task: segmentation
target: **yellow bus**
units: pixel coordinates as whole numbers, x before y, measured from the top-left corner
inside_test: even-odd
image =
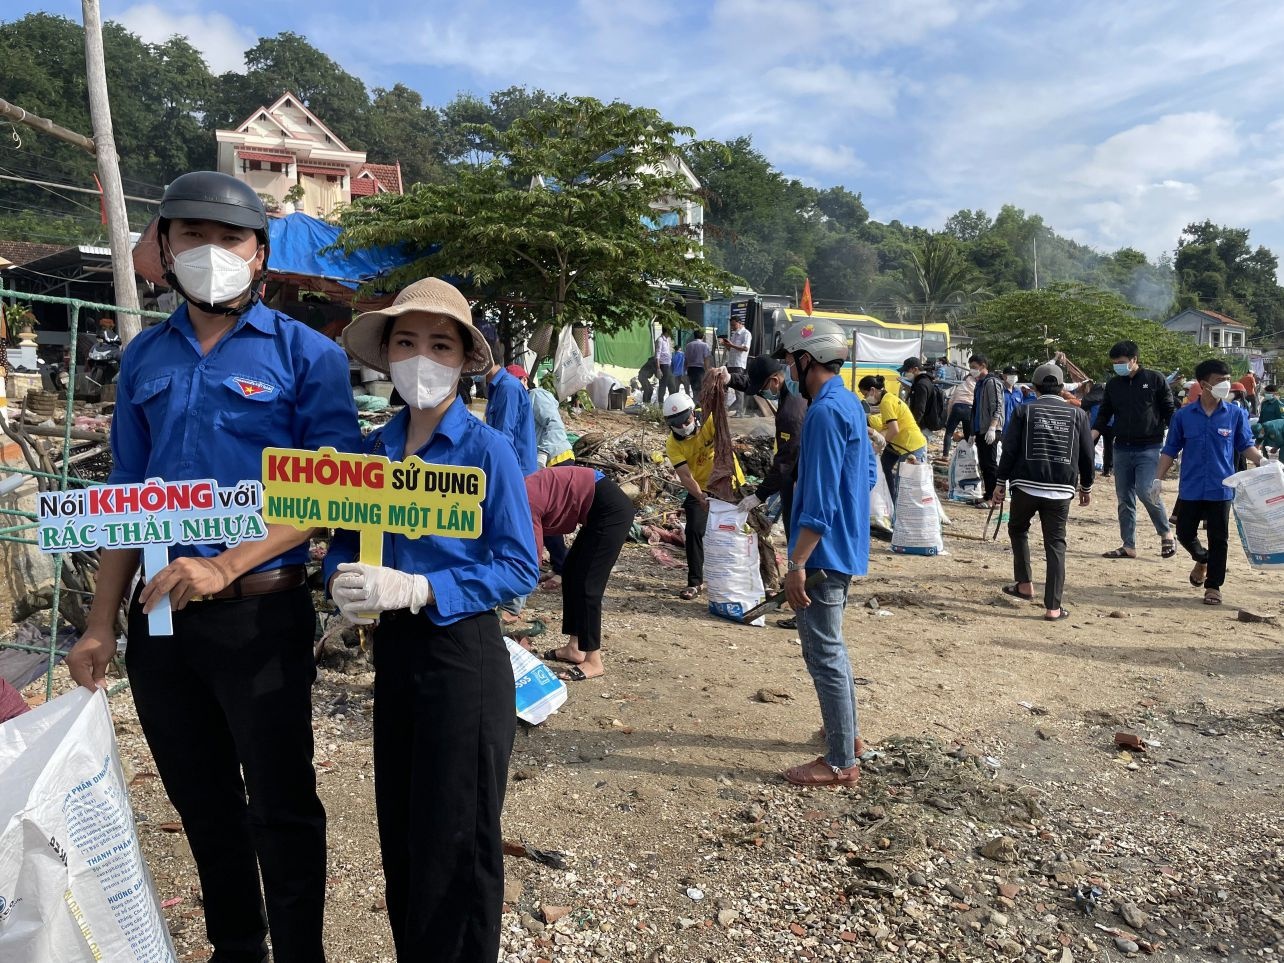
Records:
[[[894,362],[864,360],[856,356],[856,335],[864,334],[883,339],[892,339],[910,342],[921,340],[920,355],[933,364],[938,358],[949,357],[950,335],[948,324],[937,322],[921,324],[889,322],[867,315],[814,310],[810,318],[830,320],[839,324],[847,332],[849,341],[849,358],[843,369],[844,383],[850,388],[865,375],[882,375],[889,388],[897,383],[900,363],[913,352],[914,345],[907,343],[906,348]],[[808,315],[799,308],[784,308],[785,327],[777,324],[776,331],[783,333],[787,326],[808,319]]]

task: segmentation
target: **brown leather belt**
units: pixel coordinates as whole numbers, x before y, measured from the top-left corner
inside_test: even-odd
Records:
[[[231,600],[264,595],[296,588],[304,584],[307,578],[304,565],[291,565],[268,571],[244,575],[235,580],[220,592],[209,595],[194,596],[191,601],[224,600]]]

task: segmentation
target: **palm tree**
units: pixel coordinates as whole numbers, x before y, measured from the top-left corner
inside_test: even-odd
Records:
[[[928,234],[920,244],[910,249],[910,263],[905,269],[900,291],[896,298],[899,313],[911,308],[920,313],[920,323],[925,334],[925,325],[930,322],[948,322],[956,320],[977,302],[990,296],[980,276],[962,255],[953,239],[943,234]]]

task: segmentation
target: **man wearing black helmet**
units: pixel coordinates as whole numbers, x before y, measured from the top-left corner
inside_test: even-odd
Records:
[[[316,793],[311,716],[315,614],[304,578],[308,533],[269,525],[267,540],[226,546],[172,546],[169,563],[136,592],[129,610],[127,663],[135,705],[164,786],[180,816],[200,874],[207,932],[217,963],[263,963],[270,928],[274,961],[321,961],[325,873],[325,814]],[[262,203],[249,186],[223,173],[193,172],[175,179],[161,199],[158,240],[167,282],[187,300],[166,321],[141,333],[123,353],[112,430],[113,484],[210,478],[225,486],[261,477],[261,452],[266,446],[357,451],[361,444],[345,354],[335,343],[260,302],[258,293],[268,256],[267,218]],[[115,615],[139,565],[138,551],[103,551],[96,594],[86,630],[66,660],[74,680],[91,688],[104,686],[106,667],[116,651]],[[167,594],[173,606],[173,636],[152,637],[146,615]]]

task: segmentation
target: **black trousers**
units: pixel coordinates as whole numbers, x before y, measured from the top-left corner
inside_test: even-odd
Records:
[[[997,455],[998,439],[992,444],[986,443],[983,431],[975,435],[975,444],[978,460],[978,465],[983,481],[983,500],[992,499],[997,482]]]
[[[1195,561],[1208,566],[1204,584],[1206,588],[1220,590],[1225,583],[1231,501],[1182,500],[1178,501],[1176,531],[1177,539]],[[1202,544],[1198,535],[1200,522],[1206,522],[1207,548]]]
[[[632,502],[611,479],[603,478],[596,483],[594,500],[586,519],[581,527],[567,556],[562,583],[563,605],[563,634],[576,636],[581,651],[594,651],[601,647],[602,600],[610,575],[633,523],[635,508]]]
[[[1013,551],[1014,577],[1017,583],[1032,582],[1032,565],[1028,535],[1034,515],[1038,515],[1042,531],[1046,560],[1044,607],[1049,610],[1060,609],[1065,579],[1066,529],[1072,499],[1048,499],[1031,495],[1014,487],[1011,491],[1008,530]]]
[[[708,517],[708,510],[688,492],[683,504],[686,522],[685,527],[685,548],[687,557],[688,577],[688,586],[698,586],[703,584],[703,567],[704,557],[703,540]]]
[[[153,638],[136,598],[129,614],[126,660],[135,705],[161,780],[182,821],[200,876],[208,937],[218,963],[259,963],[266,959],[265,938],[270,927],[273,957],[279,963],[324,961],[322,933],[326,872],[326,815],[316,792],[310,688],[316,676],[313,648],[316,615],[307,588],[300,588],[239,600],[193,602],[173,615],[174,636]]]
[[[953,436],[955,429],[961,427],[965,441],[971,437],[971,429],[973,409],[971,404],[956,404],[950,406],[944,431],[943,452],[947,457],[953,444]]]
[[[706,370],[704,366],[694,366],[688,365],[686,370],[693,398],[698,399],[701,391],[704,375]]]
[[[375,633],[374,759],[376,803],[389,920],[399,963],[489,963],[498,957],[504,877],[500,821],[515,730],[515,694],[513,673],[497,617],[489,611],[447,626],[435,626],[425,617],[402,610],[383,614]]]
[[[672,368],[671,364],[659,364],[659,372],[656,404],[662,405],[665,395],[676,391],[676,383],[672,372]]]

